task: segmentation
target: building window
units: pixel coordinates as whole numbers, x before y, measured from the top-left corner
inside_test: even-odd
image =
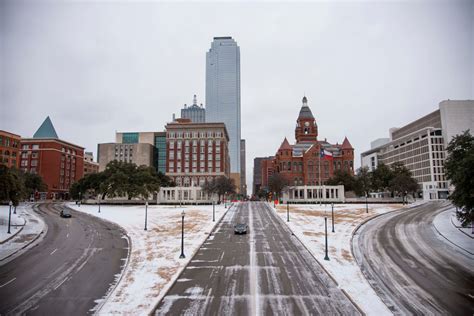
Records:
[[[23,145],[22,146],[23,151],[24,150],[28,150],[29,149],[29,145],[25,144]]]

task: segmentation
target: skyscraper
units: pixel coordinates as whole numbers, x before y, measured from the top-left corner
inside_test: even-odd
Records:
[[[240,176],[241,168],[240,163],[241,117],[240,76],[240,48],[232,37],[215,37],[209,50],[206,55],[206,122],[224,122],[230,137],[229,149],[231,168],[231,176],[235,181],[237,188],[241,186]]]

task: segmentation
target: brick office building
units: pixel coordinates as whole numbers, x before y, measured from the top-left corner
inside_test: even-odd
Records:
[[[0,165],[4,165],[10,168],[12,167],[19,168],[20,160],[19,161],[20,154],[19,149],[20,151],[20,144],[21,136],[11,133],[6,131],[0,130]]]
[[[285,177],[289,186],[307,186],[324,185],[327,180],[333,176],[336,170],[344,170],[354,175],[354,150],[346,136],[342,144],[331,144],[325,140],[318,140],[318,125],[307,103],[307,99],[305,96],[302,101],[303,103],[296,123],[295,134],[296,143],[291,145],[285,137],[272,162],[272,166],[267,166],[262,163],[262,175],[262,187],[268,186],[268,177],[271,172],[279,173]]]
[[[84,159],[84,170],[83,175],[86,176],[86,175],[99,172],[99,165],[98,163],[94,161],[93,153],[91,152],[85,152]]]
[[[188,119],[179,119],[166,125],[167,157],[166,174],[173,179],[178,186],[198,186],[219,176],[224,176],[229,177],[230,173],[229,147],[228,149],[229,138],[224,123],[193,123]]]
[[[82,178],[84,170],[84,148],[60,139],[59,138],[49,117],[48,116],[32,138],[21,139],[21,155],[20,168],[26,172],[36,173],[40,175],[47,186],[47,192],[40,192],[40,198],[45,199],[65,199],[69,197],[69,190],[72,184]]]

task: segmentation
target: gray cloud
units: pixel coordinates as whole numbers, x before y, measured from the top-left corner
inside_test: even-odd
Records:
[[[200,102],[204,103],[205,55],[213,36],[231,35],[236,39],[241,48],[242,98],[242,136],[247,139],[247,172],[250,185],[254,157],[274,154],[285,135],[292,142],[295,122],[304,92],[308,96],[310,105],[319,125],[320,137],[335,143],[348,136],[358,154],[368,148],[371,140],[385,136],[389,127],[403,124],[435,109],[442,99],[474,99],[474,27],[474,1],[347,2],[285,3],[228,3],[32,2],[2,1],[0,5],[0,128],[30,137],[47,114],[51,116],[60,137],[95,151],[98,142],[114,141],[115,130],[161,131],[165,123],[196,93]]]

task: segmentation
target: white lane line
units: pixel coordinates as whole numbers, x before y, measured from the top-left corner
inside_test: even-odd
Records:
[[[51,252],[50,255],[53,255],[58,249],[57,248]]]
[[[16,277],[11,280],[2,285],[0,285],[0,289],[1,288],[9,284],[15,280],[16,280]]]
[[[249,212],[248,213],[249,219],[250,239],[249,237],[250,245],[250,274],[249,272],[250,280],[250,291],[252,299],[250,304],[251,314],[257,316],[261,315],[260,304],[259,290],[258,279],[258,274],[257,257],[255,249],[255,237],[253,219],[253,209],[250,203],[248,203]]]
[[[68,232],[66,237],[68,238],[69,237],[69,233]]]

